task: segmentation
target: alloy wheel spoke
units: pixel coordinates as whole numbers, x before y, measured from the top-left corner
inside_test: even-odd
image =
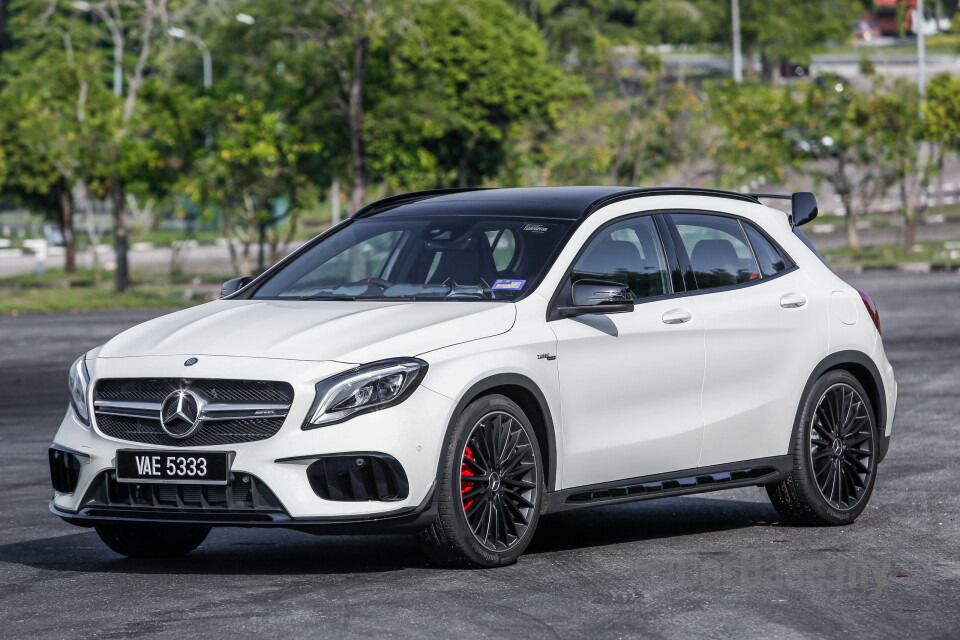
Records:
[[[508,466],[508,461],[520,455],[516,453],[518,445],[524,434],[521,430],[517,431],[508,435],[504,449],[500,458],[498,461],[499,466],[504,467]]]
[[[815,431],[823,438],[828,441],[832,441],[834,436],[829,427],[824,422],[822,414],[818,410],[816,419],[812,423]]]
[[[533,482],[512,478],[505,477],[503,480],[504,484],[505,484],[520,488],[532,489],[536,487],[536,484]]]
[[[858,488],[865,488],[865,484],[861,476],[854,467],[853,465],[845,464],[844,468],[849,479],[850,480],[852,492],[855,494]]]
[[[535,464],[531,463],[527,463],[523,464],[520,464],[511,469],[510,473],[504,474],[508,477],[512,478],[516,478],[521,477],[535,468]]]
[[[858,445],[868,441],[871,439],[871,435],[869,432],[865,434],[861,434],[854,438],[852,438],[846,443],[848,447],[855,447]]]
[[[508,499],[508,500],[503,501],[509,511],[513,514],[514,520],[525,526],[528,525],[528,519],[516,505],[513,501]]]
[[[516,502],[530,509],[534,508],[534,505],[528,500],[520,494],[512,490],[506,489],[505,488],[504,493],[505,494]]]
[[[847,452],[846,451],[845,458],[850,466],[854,468],[861,473],[865,474],[869,474],[870,472],[869,468],[861,461]]]

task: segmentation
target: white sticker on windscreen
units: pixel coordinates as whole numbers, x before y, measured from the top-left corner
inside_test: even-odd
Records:
[[[533,223],[527,223],[521,230],[527,232],[539,233],[543,233],[548,231],[548,227],[544,225]]]

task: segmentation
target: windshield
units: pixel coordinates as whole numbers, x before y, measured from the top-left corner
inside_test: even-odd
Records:
[[[254,294],[255,299],[317,299],[514,300],[533,286],[549,263],[570,226],[571,221],[481,217],[477,215],[441,216],[415,218],[383,217],[360,219],[321,241],[296,258],[267,280]]]

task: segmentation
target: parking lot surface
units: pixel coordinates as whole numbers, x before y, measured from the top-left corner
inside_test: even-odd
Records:
[[[544,517],[529,550],[515,566],[483,571],[451,571],[430,566],[410,536],[318,537],[291,531],[219,528],[188,558],[153,563],[123,559],[105,547],[93,531],[68,525],[47,512],[50,490],[45,451],[67,406],[66,370],[76,356],[125,328],[160,313],[153,310],[0,318],[0,637],[253,637],[626,637],[671,638],[957,637],[960,615],[960,274],[901,275],[849,276],[848,281],[872,294],[880,309],[884,341],[901,387],[891,452],[880,467],[871,503],[854,526],[830,528],[782,527],[762,488],[752,488],[585,510]]]

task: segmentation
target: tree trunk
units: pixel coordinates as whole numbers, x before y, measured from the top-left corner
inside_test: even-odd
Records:
[[[340,180],[336,176],[332,181],[330,194],[331,206],[331,226],[335,226],[341,222],[341,213],[340,209],[341,205],[340,198]]]
[[[841,195],[841,200],[846,210],[846,232],[848,248],[859,251],[860,247],[858,232],[856,226],[859,218],[859,214],[855,210],[853,206],[853,199],[849,194]]]
[[[363,37],[357,40],[354,56],[354,66],[352,80],[349,87],[348,105],[349,111],[349,125],[351,142],[353,181],[350,197],[350,213],[355,213],[363,206],[367,198],[369,183],[369,176],[367,164],[367,155],[363,129],[363,101],[367,51],[370,43],[368,37]]]
[[[267,224],[264,220],[258,223],[258,250],[257,267],[258,275],[266,270],[265,259],[266,229]]]
[[[901,176],[899,180],[899,191],[902,210],[902,223],[900,231],[900,244],[904,254],[910,256],[913,252],[913,246],[915,237],[916,223],[916,217],[910,205],[910,199],[906,177]]]
[[[906,211],[903,223],[903,227],[901,236],[902,240],[902,246],[906,255],[909,256],[913,254],[917,226],[920,216]]]
[[[461,152],[458,165],[458,188],[467,188],[469,183],[468,176],[468,164],[469,154],[466,145]]]
[[[938,173],[938,210],[942,213],[944,205],[944,178],[945,150],[942,145],[939,150],[937,161]]]
[[[120,174],[114,173],[111,179],[111,197],[113,205],[114,235],[114,245],[116,257],[115,290],[119,293],[125,292],[129,286],[128,249],[127,225],[124,188]]]
[[[76,271],[76,246],[74,230],[73,211],[70,189],[65,185],[60,191],[61,206],[60,229],[64,244],[65,254],[64,269],[67,274],[74,274]]]

